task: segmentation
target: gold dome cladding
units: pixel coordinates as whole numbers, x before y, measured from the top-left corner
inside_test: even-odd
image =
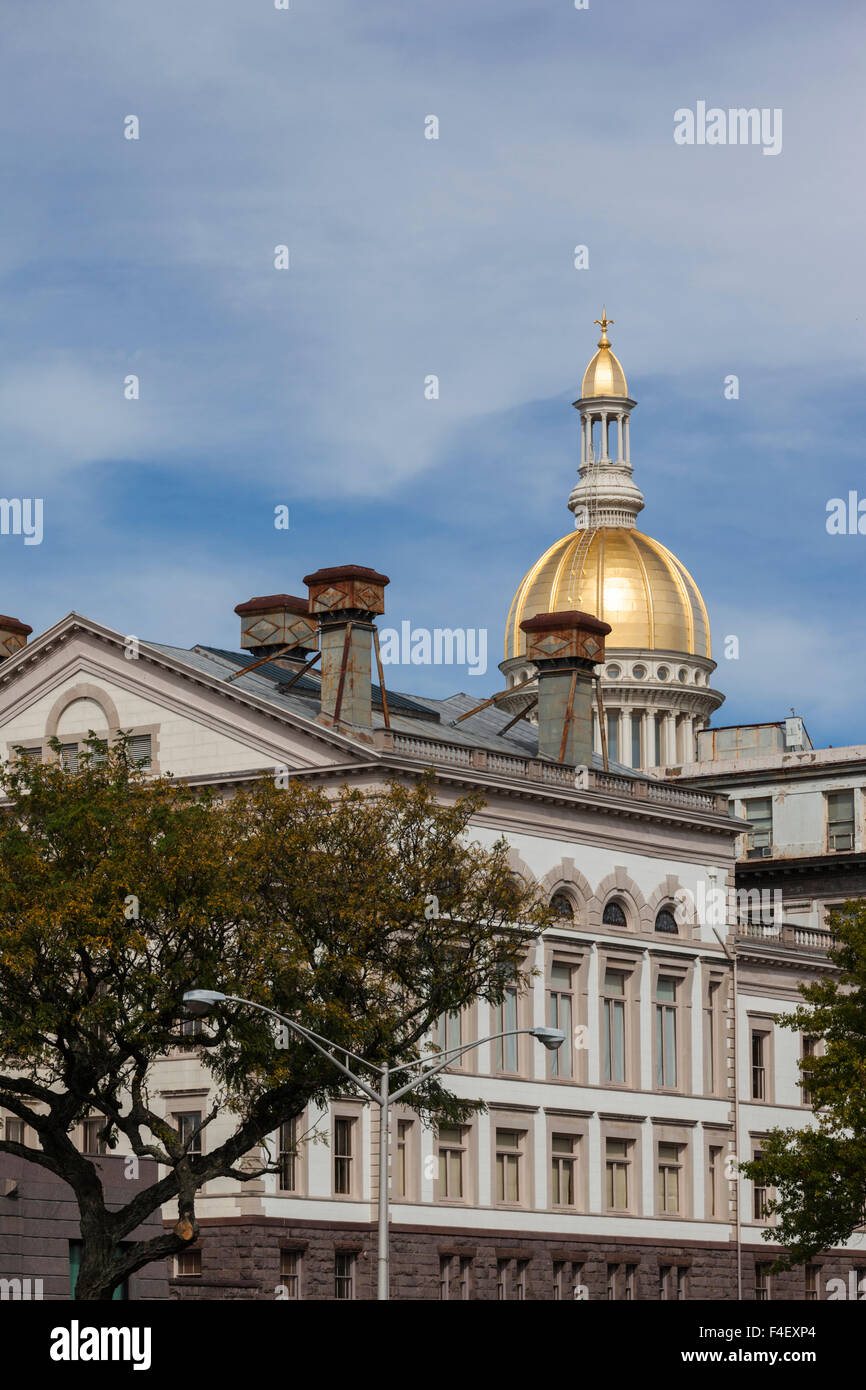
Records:
[[[707,610],[694,579],[672,552],[652,538],[632,528],[599,527],[587,546],[584,532],[575,531],[557,541],[526,574],[512,602],[506,628],[505,659],[525,654],[525,636],[520,629],[520,622],[539,613],[578,609],[590,612],[613,628],[606,642],[607,649],[624,648],[671,651],[711,658],[711,642]]]

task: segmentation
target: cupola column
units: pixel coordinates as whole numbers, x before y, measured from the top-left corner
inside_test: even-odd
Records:
[[[633,767],[632,752],[632,713],[630,708],[626,707],[621,710],[620,723],[620,757],[619,761],[628,767]]]
[[[642,715],[642,768],[647,771],[653,765],[654,755],[654,740],[653,715],[649,710],[645,710]]]
[[[664,746],[662,750],[662,763],[668,765],[675,765],[677,761],[676,738],[676,715],[670,711],[664,715]]]

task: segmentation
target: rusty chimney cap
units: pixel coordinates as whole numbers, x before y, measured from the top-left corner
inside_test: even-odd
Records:
[[[386,586],[390,583],[389,578],[370,568],[356,565],[341,565],[322,569],[303,577],[303,582],[309,586],[325,584],[331,581],[343,579],[360,579],[377,585]]]
[[[33,629],[30,625],[25,624],[10,616],[0,615],[0,629],[27,637],[32,633]]]
[[[520,627],[525,632],[536,632],[574,628],[579,628],[605,636],[612,631],[611,626],[593,615],[577,610],[564,610],[566,611],[542,613],[521,622]]]
[[[309,598],[283,594],[276,594],[267,596],[255,597],[235,607],[234,612],[241,616],[259,612],[269,612],[279,609],[285,609],[293,613],[309,615]]]

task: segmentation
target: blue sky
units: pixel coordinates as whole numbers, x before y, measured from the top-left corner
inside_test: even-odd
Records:
[[[15,0],[4,13],[0,251],[0,495],[45,498],[43,545],[0,535],[0,609],[43,629],[73,608],[122,631],[173,643],[237,644],[236,602],[278,589],[297,593],[308,570],[342,561],[373,565],[391,575],[386,623],[489,628],[492,666],[484,679],[446,668],[391,670],[393,685],[433,693],[493,691],[509,599],[529,564],[572,523],[565,505],[577,468],[576,396],[604,302],[633,396],[632,459],[647,505],[639,524],[678,553],[700,584],[711,615],[725,723],[803,713],[816,743],[866,742],[863,582],[866,536],[827,536],[826,500],[866,487],[864,472],[862,78],[865,20],[857,3],[601,2],[577,12],[566,0],[443,0],[428,8],[387,1],[293,0],[287,13],[266,0],[148,0],[148,5]],[[673,111],[697,103],[783,109],[783,152],[768,158],[756,147],[677,147]],[[289,532],[274,531],[273,508],[282,502],[292,513]],[[725,634],[740,637],[740,660],[720,658]],[[274,245],[290,246],[291,270],[273,269]],[[589,246],[589,270],[573,269],[574,245]],[[126,115],[140,117],[140,140],[122,138]],[[127,374],[140,376],[140,400],[123,399]],[[427,374],[440,376],[440,400],[424,400]],[[723,399],[727,374],[739,375],[740,400]],[[439,116],[440,140],[424,140],[426,115]]]

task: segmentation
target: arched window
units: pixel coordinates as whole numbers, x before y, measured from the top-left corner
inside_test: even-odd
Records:
[[[550,905],[554,912],[562,919],[570,923],[574,922],[574,907],[572,902],[566,894],[561,892],[556,892],[551,899]]]
[[[603,913],[603,924],[605,925],[623,928],[627,927],[627,922],[625,912],[619,903],[615,902],[610,902],[606,904]]]
[[[658,913],[655,920],[655,931],[665,933],[674,934],[678,934],[678,930],[675,918],[672,912],[668,909],[661,909]]]

